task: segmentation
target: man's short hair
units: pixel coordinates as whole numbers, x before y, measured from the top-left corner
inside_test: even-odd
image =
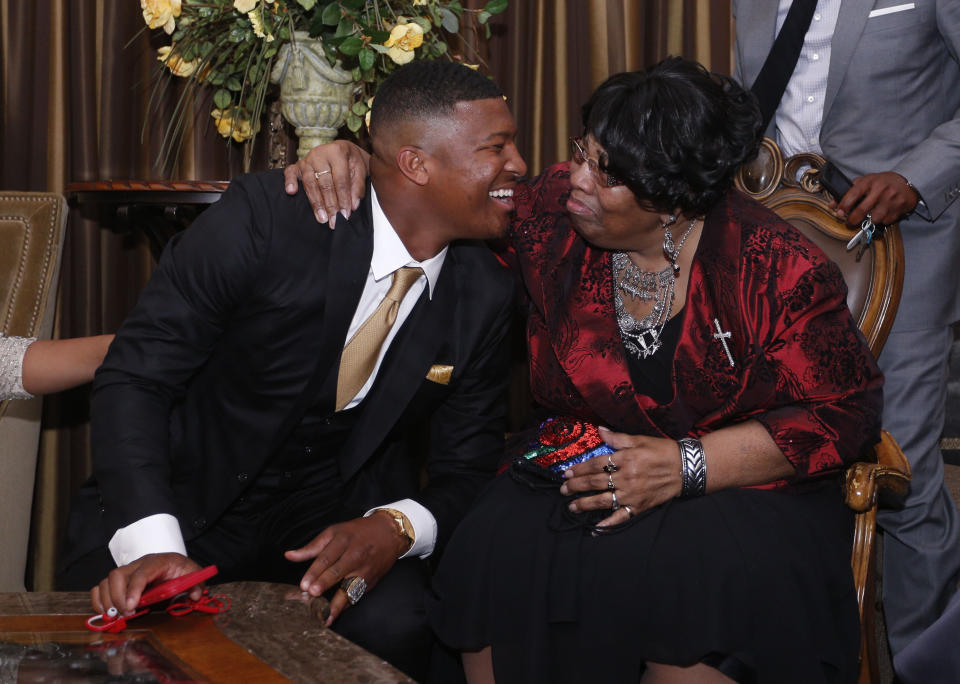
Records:
[[[455,62],[423,60],[408,63],[395,70],[381,85],[375,94],[371,115],[371,132],[392,123],[409,119],[449,115],[458,102],[471,101],[502,97],[503,93],[492,80],[474,70]]]

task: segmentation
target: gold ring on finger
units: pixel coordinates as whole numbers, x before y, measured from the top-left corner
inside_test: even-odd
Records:
[[[329,169],[325,169],[327,170],[313,172],[314,178],[319,181],[321,177],[322,176],[326,174],[330,174],[331,170]]]

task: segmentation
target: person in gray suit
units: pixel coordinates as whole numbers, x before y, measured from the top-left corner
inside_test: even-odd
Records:
[[[869,216],[879,225],[899,220],[907,258],[903,294],[892,332],[878,363],[886,376],[883,424],[898,440],[912,466],[914,478],[903,510],[881,510],[879,522],[884,532],[883,600],[891,649],[896,655],[938,617],[952,597],[960,570],[960,515],[943,482],[943,464],[938,442],[944,423],[947,369],[952,322],[960,318],[960,233],[958,229],[960,182],[960,3],[955,0],[818,0],[799,59],[767,132],[789,154],[807,151],[821,153],[854,181],[837,208],[852,226]],[[736,27],[736,77],[747,86],[754,84],[789,9],[791,0],[733,0]]]

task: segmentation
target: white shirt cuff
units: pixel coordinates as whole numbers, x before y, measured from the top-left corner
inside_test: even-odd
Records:
[[[435,547],[437,538],[437,526],[436,519],[429,510],[419,503],[411,499],[406,499],[371,509],[365,513],[364,518],[381,508],[391,508],[399,511],[406,515],[414,531],[415,539],[410,548],[399,558],[416,557],[424,559],[431,555]]]
[[[117,530],[107,545],[117,567],[126,565],[148,554],[172,552],[187,555],[179,524],[175,516],[165,513],[161,513],[148,516]]]

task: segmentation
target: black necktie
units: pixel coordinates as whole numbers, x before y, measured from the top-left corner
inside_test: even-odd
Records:
[[[777,109],[800,56],[805,36],[813,16],[818,0],[793,0],[783,24],[769,53],[751,89],[758,100],[763,118],[763,126],[761,130],[765,131]]]

